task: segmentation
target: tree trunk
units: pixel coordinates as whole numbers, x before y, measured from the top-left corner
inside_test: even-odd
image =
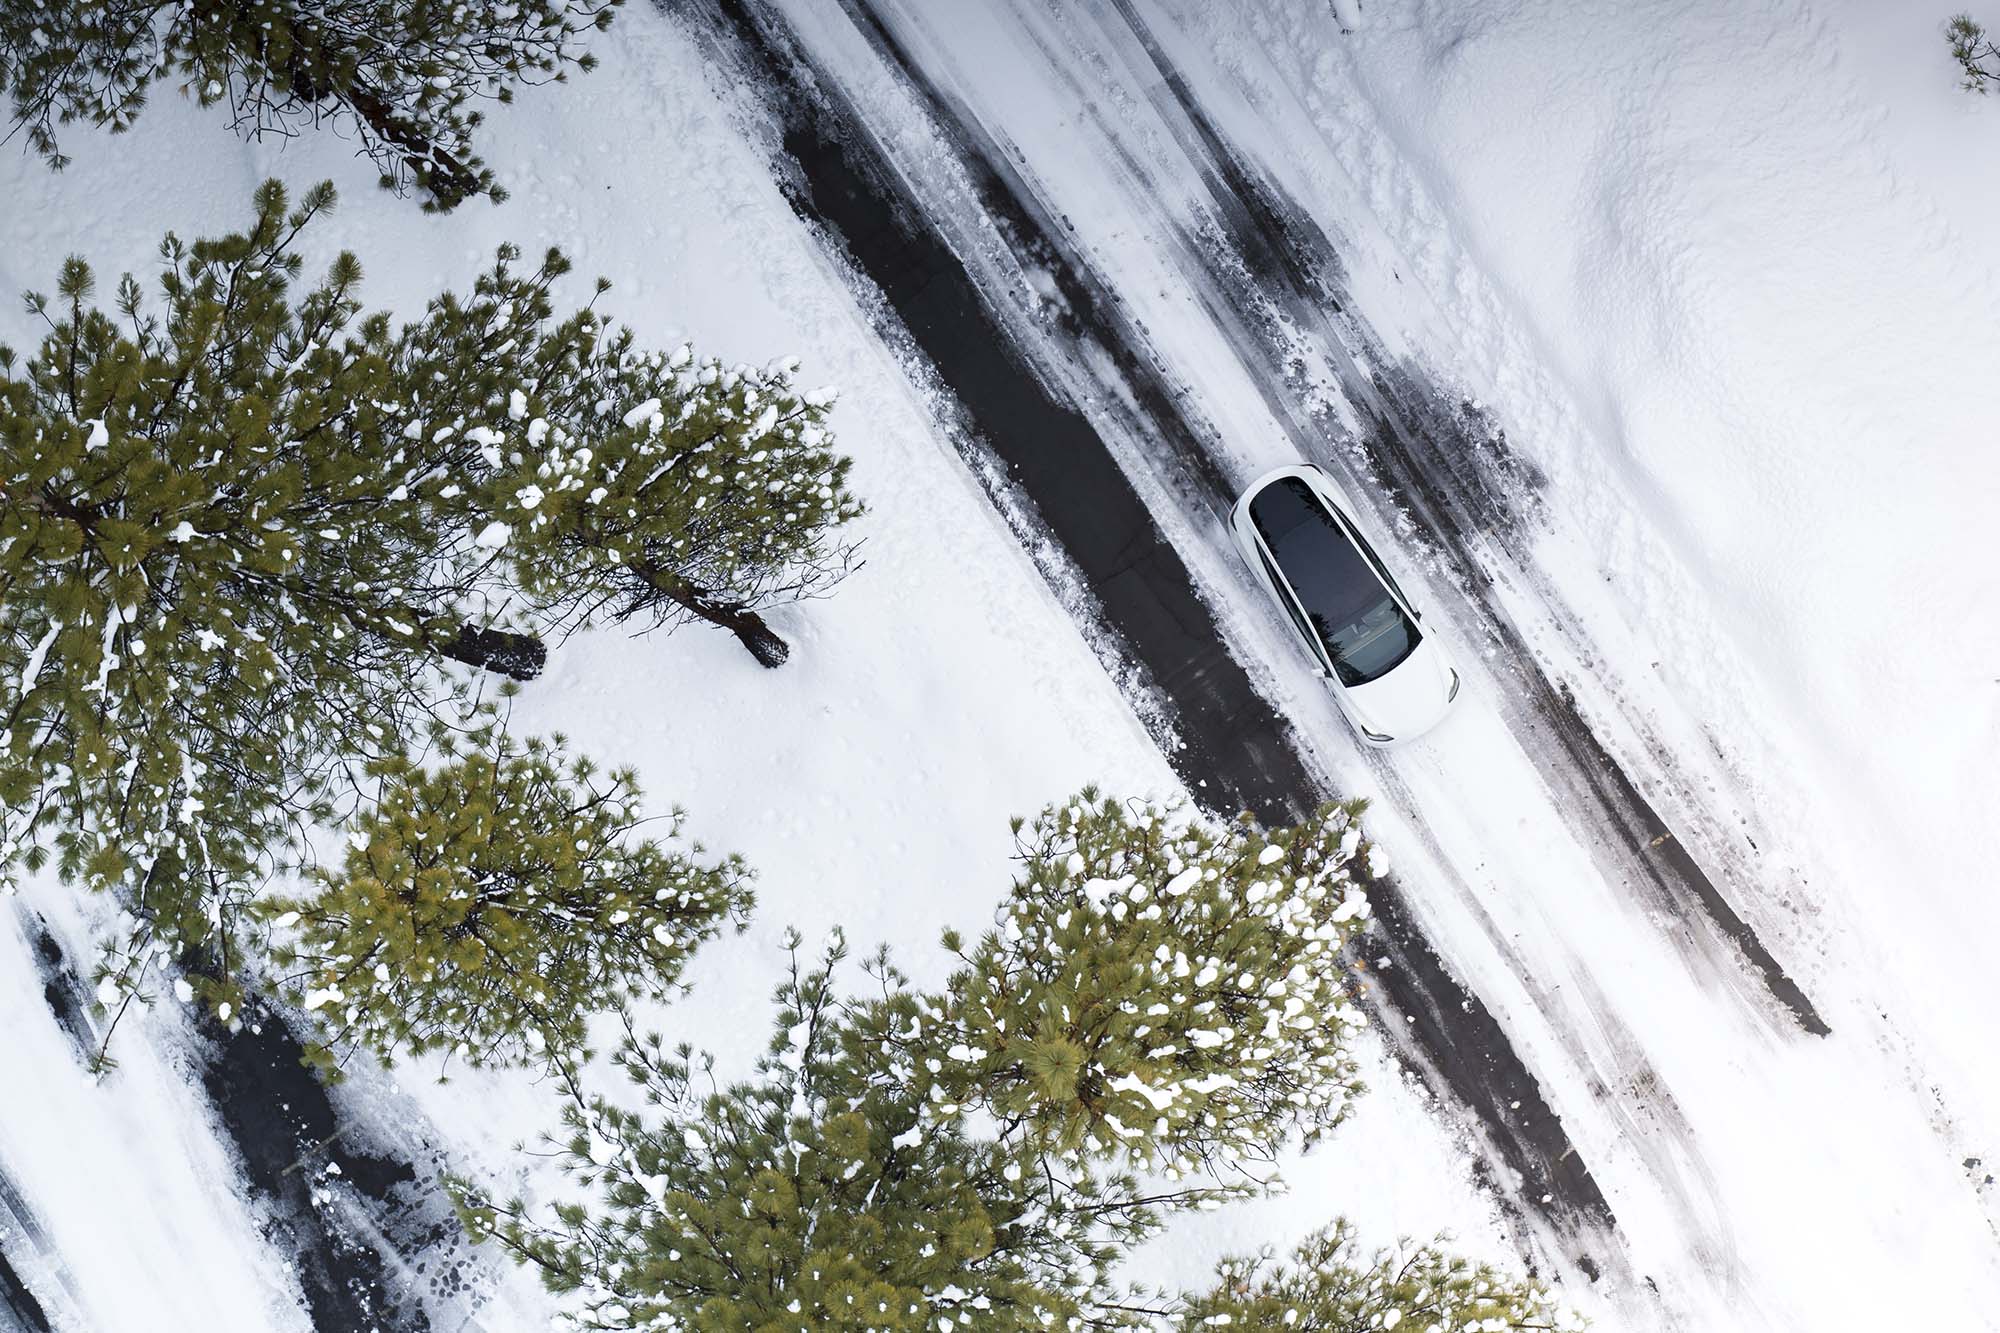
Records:
[[[742,604],[715,596],[650,561],[635,561],[629,567],[646,586],[665,599],[701,619],[731,632],[761,666],[775,669],[789,659],[790,648],[787,642],[770,629],[762,617]]]
[[[307,103],[344,102],[383,148],[369,155],[378,162],[383,155],[399,157],[432,195],[440,211],[449,211],[483,189],[477,170],[429,140],[399,116],[377,91],[358,81],[342,89],[326,81],[305,54],[307,48],[299,44],[284,63],[283,74],[292,95]],[[235,10],[243,23],[248,23],[256,36],[251,45],[253,62],[269,67],[261,38],[262,19],[255,5],[239,2]]]
[[[483,190],[478,173],[399,119],[390,106],[371,90],[358,83],[344,91],[344,98],[359,118],[409,166],[421,186],[430,192],[440,211],[449,211]]]
[[[454,638],[433,645],[441,655],[468,665],[502,674],[519,681],[531,680],[539,676],[546,662],[547,650],[542,641],[534,635],[478,627],[468,623],[461,626]]]

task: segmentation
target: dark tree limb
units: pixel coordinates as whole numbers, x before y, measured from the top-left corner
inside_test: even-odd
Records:
[[[407,166],[416,182],[431,194],[440,211],[449,211],[470,197],[491,191],[491,185],[478,171],[398,117],[388,103],[364,85],[357,83],[344,90],[344,98],[359,120]]]
[[[1952,17],[1946,25],[1945,32],[1953,56],[1959,64],[1963,74],[1961,85],[1967,91],[1986,94],[1992,86],[2000,86],[2000,44],[1996,44],[1983,26],[1966,14],[1961,13]]]
[[[651,561],[637,561],[628,566],[651,594],[641,594],[634,609],[663,600],[697,618],[730,631],[762,667],[777,668],[789,660],[790,645],[772,630],[759,614],[739,602],[714,595]]]
[[[356,77],[339,86],[327,80],[326,60],[310,60],[307,52],[321,50],[324,38],[296,46],[282,67],[290,94],[316,111],[329,103],[344,103],[362,125],[365,142],[370,136],[380,148],[368,152],[369,157],[399,159],[417,183],[431,194],[440,211],[449,211],[473,195],[487,192],[490,184],[475,167],[442,147],[395,111],[389,100]],[[248,58],[268,65],[260,33]]]
[[[445,657],[478,668],[495,672],[519,681],[531,680],[539,676],[546,663],[547,651],[545,644],[534,635],[479,627],[468,623],[461,626],[453,638],[434,644],[435,650]]]

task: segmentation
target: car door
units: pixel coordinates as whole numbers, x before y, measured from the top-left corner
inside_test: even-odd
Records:
[[[1343,496],[1335,489],[1325,470],[1314,464],[1307,464],[1313,474],[1314,490],[1320,495],[1357,548],[1386,588],[1413,620],[1421,622],[1423,618],[1388,569],[1385,563],[1367,540]]]
[[[1262,536],[1252,531],[1251,535],[1265,581],[1283,608],[1295,631],[1312,655],[1323,674],[1331,677],[1333,673],[1324,646],[1306,618],[1289,583],[1277,567],[1263,541]]]

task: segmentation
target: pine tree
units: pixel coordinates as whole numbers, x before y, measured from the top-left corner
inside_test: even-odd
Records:
[[[1962,75],[1961,86],[1968,91],[1984,94],[2000,83],[2000,44],[1996,44],[1983,26],[1963,12],[1952,17],[1946,24],[1945,33],[1953,57],[1960,67]]]
[[[291,998],[322,1018],[328,1052],[364,1045],[384,1058],[444,1048],[473,1066],[545,1062],[570,1071],[582,1063],[588,1019],[631,1000],[667,998],[695,949],[731,919],[741,926],[751,904],[747,870],[736,856],[702,865],[700,845],[674,851],[683,816],[676,810],[658,836],[641,836],[640,792],[630,771],[600,774],[587,759],[568,757],[562,736],[518,746],[500,732],[448,750],[446,761],[429,769],[401,756],[377,764],[380,794],[349,826],[349,849],[339,869],[313,869],[308,896],[263,905],[284,938],[272,951],[274,964],[293,975]]]
[[[1008,1144],[970,1133],[960,1118],[934,1116],[882,1037],[884,1016],[908,1023],[914,998],[885,970],[885,997],[864,1005],[837,996],[832,972],[844,948],[836,938],[817,969],[801,974],[795,940],[792,973],[779,989],[776,1034],[753,1079],[718,1090],[685,1045],[669,1054],[657,1038],[629,1040],[618,1057],[648,1103],[639,1113],[601,1099],[569,1110],[565,1162],[595,1198],[542,1211],[493,1201],[460,1181],[457,1188],[468,1229],[538,1268],[551,1289],[580,1298],[568,1316],[578,1328],[680,1328],[708,1333],[757,1333],[769,1329],[924,1331],[955,1328],[1027,1333],[1052,1328],[1137,1326],[1136,1309],[1111,1275],[1124,1248],[1156,1231],[1163,1209],[1221,1195],[1198,1189],[1147,1197],[1128,1176],[1075,1182],[1061,1189],[1026,1173]]]
[[[568,267],[557,252],[524,274],[507,247],[467,299],[442,295],[406,327],[361,310],[359,262],[343,253],[316,285],[296,294],[298,236],[334,203],[323,185],[294,210],[273,181],[258,190],[254,225],[238,236],[162,246],[160,315],[129,276],[118,287],[115,317],[92,304],[93,276],[80,259],[65,264],[56,301],[31,300],[48,333],[24,367],[0,348],[0,874],[53,859],[68,879],[120,890],[134,915],[133,952],[114,968],[120,988],[153,957],[224,941],[263,878],[366,790],[365,768],[418,753],[441,725],[462,725],[479,687],[453,661],[525,679],[542,668],[541,633],[651,608],[660,596],[729,624],[749,643],[768,635],[749,602],[822,590],[848,566],[836,529],[859,511],[822,425],[826,402],[791,392],[789,366],[752,374],[641,352],[587,309],[554,322],[549,287]]]
[[[0,75],[30,144],[58,168],[68,162],[58,145],[55,126],[81,122],[122,132],[137,118],[155,81],[166,81],[202,105],[227,107],[234,127],[247,137],[292,136],[325,120],[353,133],[388,187],[423,190],[428,208],[449,209],[475,195],[505,196],[470,144],[484,100],[510,101],[516,88],[563,79],[570,67],[587,70],[595,61],[579,47],[585,33],[608,26],[618,0],[126,0],[71,4],[24,0],[0,6]]]
[[[822,595],[854,568],[853,551],[838,531],[863,511],[846,485],[851,461],[833,452],[826,422],[835,394],[797,389],[795,359],[760,369],[697,359],[687,345],[668,353],[636,350],[630,330],[612,330],[590,309],[553,322],[549,286],[569,265],[553,250],[532,274],[516,271],[509,248],[466,300],[442,296],[409,338],[412,384],[435,383],[454,414],[436,429],[459,431],[451,472],[479,480],[460,495],[467,522],[490,534],[535,611],[560,630],[637,615],[661,622],[701,620],[730,631],[763,666],[780,666],[790,651],[757,612],[774,604]]]
[[[969,949],[954,935],[945,941],[962,959],[924,1034],[935,1101],[989,1112],[1059,1159],[1124,1158],[1174,1174],[1193,1168],[1215,1171],[1270,1158],[1293,1131],[1316,1136],[1340,1121],[1359,1086],[1346,1037],[1365,1021],[1342,985],[1342,948],[1367,919],[1369,905],[1347,869],[1361,847],[1357,805],[1329,806],[1300,828],[1265,832],[1247,819],[1216,829],[1176,804],[1120,803],[1089,790],[1016,829],[1023,867],[997,929]]]
[[[359,264],[342,254],[320,283],[294,298],[296,235],[334,202],[324,186],[291,212],[275,182],[260,189],[248,232],[186,245],[169,234],[160,251],[164,314],[149,313],[136,280],[119,283],[115,317],[92,305],[93,274],[80,259],[64,264],[55,300],[29,297],[48,334],[24,368],[0,348],[0,859],[38,865],[53,851],[67,877],[128,888],[143,936],[175,951],[209,936],[274,855],[326,817],[348,766],[400,753],[452,688],[414,665],[473,649],[471,539],[440,528],[405,450],[387,321],[355,321]]]
[[[1506,1333],[1511,1330],[1577,1330],[1586,1324],[1572,1312],[1560,1307],[1551,1291],[1534,1280],[1513,1278],[1443,1251],[1440,1243],[1419,1246],[1405,1242],[1392,1249],[1363,1255],[1345,1218],[1301,1243],[1285,1263],[1268,1253],[1223,1261],[1210,1291],[1187,1297],[1173,1324],[1184,1333],[1212,1333],[1217,1329],[1293,1329],[1303,1333],[1384,1333],[1388,1330],[1477,1330],[1481,1333]]]

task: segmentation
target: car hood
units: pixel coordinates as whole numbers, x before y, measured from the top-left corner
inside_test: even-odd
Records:
[[[1345,688],[1346,702],[1356,718],[1366,729],[1401,741],[1415,737],[1437,723],[1447,710],[1450,681],[1450,664],[1432,636],[1426,635],[1405,661],[1370,683]]]

